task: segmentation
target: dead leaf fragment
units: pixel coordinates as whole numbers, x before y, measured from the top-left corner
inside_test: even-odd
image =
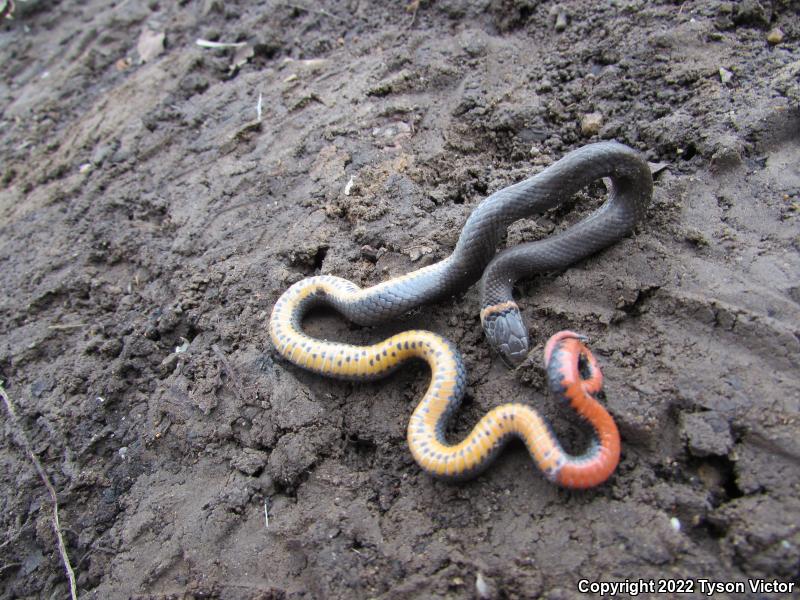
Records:
[[[137,51],[139,55],[141,64],[147,62],[153,59],[164,51],[165,32],[155,32],[146,27],[141,32],[137,45]]]

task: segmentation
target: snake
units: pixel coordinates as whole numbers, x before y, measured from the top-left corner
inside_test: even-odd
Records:
[[[514,282],[539,272],[560,270],[603,249],[631,232],[641,219],[652,196],[653,183],[649,167],[634,149],[615,142],[599,142],[574,150],[533,177],[497,191],[482,201],[469,215],[452,253],[441,261],[367,288],[333,275],[312,276],[294,283],[275,303],[269,320],[270,339],[278,353],[293,364],[320,375],[348,380],[376,380],[386,376],[414,357],[427,362],[432,372],[429,387],[412,414],[406,433],[410,451],[422,470],[444,480],[466,480],[484,471],[511,437],[521,438],[544,477],[569,489],[597,486],[613,474],[620,457],[620,438],[614,420],[597,399],[602,390],[602,373],[583,336],[571,331],[558,332],[545,344],[545,365],[550,392],[566,401],[593,430],[592,442],[582,455],[572,456],[563,449],[549,425],[533,407],[518,403],[505,403],[488,411],[461,442],[451,445],[446,438],[446,426],[459,407],[466,389],[466,369],[458,349],[447,339],[430,331],[414,330],[400,333],[373,345],[361,346],[313,338],[302,331],[302,318],[315,306],[326,304],[359,325],[372,325],[391,320],[417,307],[460,293],[480,279],[482,325],[489,343],[509,366],[521,365],[529,353],[530,342],[519,307],[512,297]],[[584,219],[557,234],[497,252],[497,247],[511,222],[558,206],[592,181],[607,176],[612,182],[607,202]]]

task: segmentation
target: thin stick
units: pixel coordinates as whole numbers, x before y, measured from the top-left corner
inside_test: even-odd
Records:
[[[199,46],[206,48],[218,49],[235,48],[240,48],[246,46],[248,42],[218,42],[202,39],[196,39],[195,43]]]
[[[53,515],[52,524],[57,537],[59,552],[70,583],[71,596],[72,600],[78,599],[75,575],[68,556],[59,521],[59,510],[56,491],[39,459],[34,452],[25,432],[18,420],[14,405],[0,381],[0,394],[11,419],[12,428],[17,432],[21,444],[24,448],[50,495],[53,507]]]
[[[85,327],[88,325],[85,323],[73,323],[71,324],[60,324],[52,325],[48,326],[48,329],[53,330],[65,330]]]

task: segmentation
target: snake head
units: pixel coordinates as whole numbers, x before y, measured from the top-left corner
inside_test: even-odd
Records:
[[[481,319],[484,330],[490,345],[496,350],[507,365],[512,368],[519,366],[527,357],[529,350],[529,343],[528,334],[518,307],[513,301],[503,302],[503,303],[486,307],[481,312]]]

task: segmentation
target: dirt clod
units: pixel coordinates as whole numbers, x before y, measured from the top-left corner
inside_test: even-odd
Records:
[[[728,421],[721,414],[714,412],[705,412],[703,413],[687,413],[682,416],[681,432],[687,443],[689,451],[696,457],[703,457],[712,455],[723,456],[728,455],[734,444]]]

